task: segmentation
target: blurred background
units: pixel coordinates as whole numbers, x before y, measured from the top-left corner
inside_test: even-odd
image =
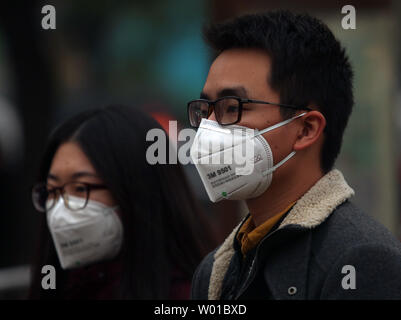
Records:
[[[399,151],[401,142],[400,37],[401,5],[399,1],[375,0],[353,1],[303,1],[163,0],[143,1],[26,1],[24,5],[0,3],[0,299],[23,298],[29,282],[28,265],[33,254],[38,218],[31,203],[30,188],[35,181],[39,163],[49,133],[61,121],[84,109],[102,106],[112,103],[121,103],[138,106],[151,113],[164,124],[169,119],[178,120],[179,128],[189,127],[186,116],[186,102],[199,96],[213,56],[202,40],[201,30],[205,23],[220,21],[245,13],[274,9],[289,9],[314,15],[325,21],[346,48],[355,71],[355,107],[345,134],[342,151],[337,162],[337,167],[342,170],[348,182],[356,191],[355,202],[364,210],[386,226],[396,237],[400,238],[400,202],[401,160]],[[247,211],[241,202],[210,203],[194,166],[186,165],[186,171],[194,190],[211,222],[217,241],[221,242]],[[41,9],[48,3],[56,8],[56,30],[43,30]],[[343,30],[341,7],[350,3],[356,8],[356,29]]]

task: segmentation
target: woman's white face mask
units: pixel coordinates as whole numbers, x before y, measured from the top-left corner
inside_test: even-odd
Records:
[[[122,244],[123,236],[123,227],[119,217],[115,211],[118,207],[109,207],[97,201],[89,200],[86,206],[82,209],[75,211],[68,209],[64,204],[63,196],[58,201],[51,209],[47,211],[47,221],[60,262],[63,269],[68,269],[83,266],[115,257],[119,252]],[[69,203],[74,202],[76,207],[82,206],[85,199],[77,197],[69,196]]]

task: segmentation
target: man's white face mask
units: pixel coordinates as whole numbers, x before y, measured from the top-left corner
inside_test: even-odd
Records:
[[[269,144],[262,135],[267,132],[287,124],[294,120],[306,114],[305,112],[260,131],[237,125],[221,126],[215,121],[206,119],[202,119],[190,151],[191,157],[199,173],[208,195],[212,202],[217,202],[224,199],[239,200],[244,200],[254,198],[262,194],[270,186],[273,176],[273,172],[279,167],[295,155],[295,151],[293,151],[281,161],[274,166],[273,155]]]
[[[62,268],[67,269],[84,266],[90,264],[115,257],[118,253],[121,247],[123,238],[123,228],[119,217],[115,211],[118,207],[109,207],[97,201],[89,200],[85,207],[76,211],[72,211],[65,206],[63,197],[60,197],[58,201],[51,209],[47,211],[47,221],[56,249]],[[78,207],[83,206],[82,203],[85,199],[73,196],[69,196],[69,204]]]

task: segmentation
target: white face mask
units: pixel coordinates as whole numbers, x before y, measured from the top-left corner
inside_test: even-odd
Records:
[[[306,114],[306,112],[260,131],[237,125],[225,126],[221,126],[215,121],[206,119],[202,119],[190,151],[191,157],[197,169],[209,197],[212,202],[217,202],[224,199],[239,200],[244,200],[254,198],[260,195],[270,186],[273,175],[273,171],[283,164],[296,154],[294,150],[281,161],[275,165],[273,163],[273,154],[269,144],[262,135],[267,132],[287,124],[294,120]]]
[[[61,196],[55,206],[47,211],[47,221],[56,249],[62,268],[67,269],[84,266],[96,262],[113,258],[118,254],[122,243],[123,235],[123,228],[119,217],[115,212],[116,207],[109,207],[96,201],[89,200],[85,208],[75,211],[73,211],[65,207],[63,198]],[[69,203],[78,207],[85,199],[77,197],[69,196]]]

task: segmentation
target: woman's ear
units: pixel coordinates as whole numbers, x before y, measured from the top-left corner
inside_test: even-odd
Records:
[[[322,113],[318,111],[314,110],[309,112],[304,116],[300,118],[301,120],[301,125],[299,126],[298,133],[293,149],[294,151],[298,151],[306,148],[310,146],[316,142],[322,135],[324,129],[326,125],[326,120]]]

